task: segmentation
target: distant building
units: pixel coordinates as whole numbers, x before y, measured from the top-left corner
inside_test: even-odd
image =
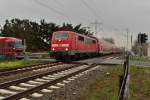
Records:
[[[143,44],[142,49],[144,57],[145,56],[149,56],[150,58],[150,43],[147,43]]]

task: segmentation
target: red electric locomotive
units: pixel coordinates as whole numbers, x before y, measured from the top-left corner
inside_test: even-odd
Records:
[[[86,56],[95,55],[99,54],[99,49],[98,40],[96,38],[92,37],[90,37],[80,34],[70,31],[58,31],[53,33],[52,40],[50,41],[51,47],[49,48],[49,52],[51,57],[61,58],[68,57],[81,57]]]
[[[78,57],[91,56],[95,56],[100,54],[113,53],[115,52],[116,48],[113,44],[107,42],[101,39],[97,39],[97,38],[80,34],[70,31],[56,31],[58,32],[54,32],[52,38],[50,42],[51,46],[50,48],[49,46],[49,53],[51,57],[53,57],[61,59],[65,59],[67,57],[71,57],[75,58]]]
[[[7,58],[5,59],[9,58],[7,59],[13,58],[22,59],[23,57],[23,49],[22,40],[16,38],[10,37],[0,37],[0,58],[4,59]]]

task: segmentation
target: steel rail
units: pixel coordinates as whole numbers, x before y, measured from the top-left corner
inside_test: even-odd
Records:
[[[72,73],[61,77],[57,79],[50,81],[44,84],[40,85],[36,87],[34,87],[25,91],[21,92],[20,93],[9,96],[2,100],[16,100],[24,97],[29,95],[34,92],[38,91],[44,88],[47,88],[48,86],[55,85],[55,84],[64,80],[68,78],[78,74],[85,71],[90,69],[91,68],[95,67],[98,65],[93,65],[85,68]]]
[[[28,71],[35,70],[43,68],[45,68],[53,66],[60,64],[61,63],[55,62],[54,62],[52,63],[40,64],[36,65],[32,65],[27,67],[21,68],[16,69],[2,72],[0,72],[0,76],[7,76],[7,75],[19,73]],[[48,65],[51,64],[53,65]],[[37,67],[38,66],[40,67]]]
[[[41,65],[55,63],[60,61],[51,61],[49,62],[45,61],[43,62],[38,64],[26,65],[19,68],[4,68],[0,69],[0,72],[3,72],[16,70],[25,68],[29,68],[33,66],[37,66]]]
[[[0,88],[6,88],[10,86],[11,85],[16,85],[22,82],[28,81],[31,80],[42,77],[43,76],[44,76],[56,73],[58,72],[67,70],[71,68],[77,67],[80,65],[75,65],[68,67],[54,70],[52,71],[51,69],[50,71],[39,74],[30,76],[28,77],[23,78],[14,80],[12,81],[5,82],[0,84]]]

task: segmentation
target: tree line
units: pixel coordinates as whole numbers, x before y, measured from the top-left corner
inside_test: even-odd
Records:
[[[27,19],[20,19],[14,18],[16,19],[6,20],[4,25],[1,30],[2,35],[6,37],[14,37],[19,38],[23,40],[26,39],[27,51],[33,52],[42,51],[48,50],[49,45],[50,45],[49,41],[51,40],[52,34],[55,31],[61,31],[63,30],[72,31],[83,34],[87,35],[91,35],[93,33],[91,33],[82,27],[81,24],[74,26],[71,24],[67,23],[63,23],[63,25],[58,25],[54,23],[50,22],[50,23],[45,21],[44,19],[40,20],[40,23],[34,22]]]

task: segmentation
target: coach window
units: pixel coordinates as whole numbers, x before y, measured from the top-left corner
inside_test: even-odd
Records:
[[[86,44],[88,44],[88,38],[84,38],[85,45]]]
[[[94,40],[92,40],[92,43],[95,44],[97,42]]]
[[[89,43],[92,44],[92,40],[90,39]]]
[[[3,45],[4,44],[0,43],[0,51],[2,49]]]
[[[80,36],[79,35],[78,40],[84,42],[84,37]]]

